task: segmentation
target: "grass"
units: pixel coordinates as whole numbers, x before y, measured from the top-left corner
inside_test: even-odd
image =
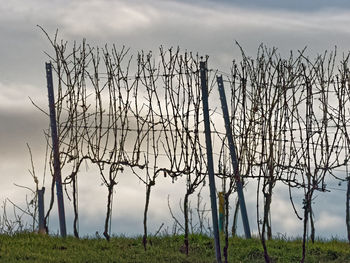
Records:
[[[72,237],[64,238],[27,233],[23,233],[12,236],[0,235],[0,262],[43,262],[47,263],[54,262],[82,262],[86,263],[105,262],[114,262],[118,263],[131,262],[149,263],[154,262],[191,263],[202,262],[215,263],[214,246],[213,239],[205,236],[197,235],[190,236],[190,251],[188,256],[182,253],[180,248],[183,244],[183,236],[151,237],[148,251],[144,251],[141,237],[134,238],[118,237],[113,237],[109,243],[103,239],[76,239]],[[318,241],[314,244],[308,243],[308,254],[305,262],[350,262],[350,247],[348,243],[333,240],[331,241]],[[246,262],[253,263],[264,262],[263,255],[263,251],[259,240],[255,239],[247,240],[239,238],[231,238],[229,246],[229,262]],[[272,262],[299,262],[301,253],[301,240],[288,241],[282,240],[272,240],[267,243]]]

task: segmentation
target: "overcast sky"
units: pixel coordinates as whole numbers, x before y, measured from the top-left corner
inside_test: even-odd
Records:
[[[311,57],[326,50],[333,50],[337,45],[339,54],[349,51],[350,35],[350,2],[345,0],[329,1],[324,0],[302,1],[277,0],[233,1],[226,0],[218,1],[156,1],[133,0],[123,1],[99,0],[56,0],[52,1],[40,0],[12,0],[0,2],[0,174],[2,181],[0,188],[0,201],[8,197],[18,202],[24,201],[23,190],[15,187],[13,183],[31,186],[31,181],[27,171],[30,166],[29,156],[26,149],[26,142],[31,144],[38,175],[42,178],[45,146],[42,131],[48,127],[48,119],[31,105],[28,96],[45,108],[47,104],[46,85],[44,64],[48,59],[44,52],[53,53],[49,43],[44,35],[35,25],[41,25],[51,37],[59,29],[59,37],[70,42],[80,42],[84,38],[93,45],[115,44],[130,47],[133,54],[142,49],[157,51],[160,45],[167,47],[179,46],[183,49],[210,56],[209,63],[210,67],[228,71],[231,61],[239,58],[239,52],[234,43],[238,41],[249,55],[254,56],[259,45],[263,43],[271,47],[276,46],[282,55],[287,55],[290,50],[302,49],[307,46],[307,54]],[[142,202],[136,203],[127,200],[143,199],[142,186],[122,185],[122,178],[117,194],[114,223],[114,232],[136,234],[142,231],[141,224]],[[319,196],[318,200],[324,205],[316,212],[316,225],[318,234],[324,237],[334,236],[345,237],[345,191],[335,191],[327,197]],[[83,233],[95,233],[103,224],[105,192],[101,188],[91,189],[88,183],[81,185],[81,200],[80,207],[88,207],[82,212],[86,217],[81,219],[81,228]],[[280,192],[280,197],[273,202],[273,223],[275,234],[279,232],[291,235],[300,235],[302,225],[293,214],[288,200],[284,195],[283,189],[276,190]],[[150,215],[155,223],[153,229],[169,218],[166,201],[167,193],[176,195],[176,189],[165,186],[154,194]],[[246,192],[248,207],[254,212],[255,196]],[[255,219],[252,215],[251,222],[254,228]],[[91,201],[91,192],[97,197]],[[345,190],[345,185],[337,187]],[[67,230],[72,231],[71,224]]]

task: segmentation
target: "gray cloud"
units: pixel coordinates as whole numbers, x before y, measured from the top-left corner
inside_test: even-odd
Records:
[[[336,0],[331,2],[326,0],[305,1],[301,0],[290,1],[286,0],[266,0],[262,1],[256,0],[251,1],[237,0],[232,1],[228,0],[221,0],[217,1],[213,0],[206,1],[215,6],[222,4],[229,6],[240,6],[246,8],[253,8],[262,10],[269,10],[273,9],[278,10],[286,10],[296,12],[310,12],[315,11],[332,8],[330,9],[338,8],[342,9],[346,8],[350,8],[349,2],[345,0]],[[204,1],[196,0],[191,1],[199,5]]]

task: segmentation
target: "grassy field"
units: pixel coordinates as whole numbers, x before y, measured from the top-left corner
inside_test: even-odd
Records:
[[[187,262],[191,263],[200,262],[206,262],[211,263],[215,262],[214,247],[213,240],[205,236],[196,235],[190,236],[190,252],[188,257],[182,253],[180,249],[183,243],[183,236],[159,237],[151,237],[151,243],[148,250],[144,251],[141,238],[132,238],[118,237],[112,238],[110,243],[103,239],[77,239],[70,237],[64,239],[57,237],[43,236],[35,234],[18,234],[14,236],[0,235],[0,262],[78,262],[90,263],[105,262],[140,262],[144,263],[159,262]],[[311,243],[308,244],[308,254],[306,262],[350,262],[350,246],[346,243],[334,240],[334,241]],[[229,262],[264,262],[262,248],[258,239],[247,240],[238,238],[230,239],[229,252]],[[301,254],[301,240],[292,241],[274,240],[268,243],[268,248],[273,262],[298,262]]]

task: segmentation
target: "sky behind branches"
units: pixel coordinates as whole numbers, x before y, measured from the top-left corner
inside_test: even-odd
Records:
[[[336,45],[339,58],[345,52],[349,52],[350,34],[350,1],[328,1],[324,0],[306,1],[269,0],[259,1],[230,0],[214,1],[163,1],[157,0],[143,1],[139,0],[123,1],[97,0],[56,0],[52,1],[36,0],[25,1],[13,0],[0,2],[0,175],[2,179],[0,194],[0,201],[8,197],[17,202],[24,202],[23,190],[12,184],[33,185],[28,171],[30,164],[26,143],[31,144],[38,175],[42,179],[45,153],[45,143],[43,132],[48,126],[48,119],[30,103],[29,96],[41,107],[47,107],[46,81],[44,63],[49,60],[45,53],[54,54],[49,42],[37,25],[42,26],[52,38],[58,28],[58,38],[66,40],[71,44],[75,41],[79,44],[85,37],[91,45],[103,47],[104,44],[131,47],[131,55],[142,49],[146,51],[152,50],[156,55],[161,44],[166,48],[179,46],[183,50],[193,51],[203,55],[209,55],[209,67],[228,72],[233,59],[239,60],[240,52],[234,41],[238,41],[248,55],[254,57],[261,42],[269,47],[277,47],[282,56],[288,56],[291,49],[295,52],[307,47],[306,54],[312,58],[326,50],[334,50]],[[333,200],[320,194],[317,202],[327,204],[316,216],[316,231],[322,236],[336,235],[345,236],[345,186],[335,186],[338,190],[332,191]],[[126,184],[117,194],[117,199],[115,211],[115,231],[121,233],[134,233],[141,232],[141,221],[142,205],[132,203],[133,211],[127,210],[128,200],[133,200],[141,192]],[[86,204],[85,219],[81,219],[81,228],[84,233],[95,233],[95,225],[102,226],[106,193],[101,188],[89,189],[89,185],[82,183],[81,208]],[[275,231],[292,235],[301,234],[301,224],[293,214],[282,189],[276,189],[282,193],[274,202],[273,226]],[[154,229],[167,219],[169,214],[164,198],[168,193],[176,196],[176,190],[163,188],[154,194],[150,217],[156,217]],[[255,194],[251,196],[246,193],[250,208],[254,210]],[[83,194],[93,191],[99,197],[92,201]],[[157,205],[166,211],[160,211],[155,208]],[[90,182],[99,185],[99,180],[95,181]],[[251,225],[256,221],[253,215]],[[174,198],[174,206],[178,202]]]

